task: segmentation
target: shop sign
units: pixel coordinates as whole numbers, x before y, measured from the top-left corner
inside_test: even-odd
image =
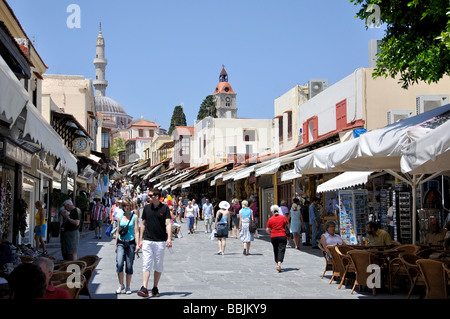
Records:
[[[32,154],[25,150],[5,140],[0,140],[0,153],[1,157],[7,158],[20,164],[27,168],[31,168],[32,156]]]
[[[53,179],[53,171],[52,167],[43,161],[42,160],[38,160],[37,171],[43,175],[50,179]]]

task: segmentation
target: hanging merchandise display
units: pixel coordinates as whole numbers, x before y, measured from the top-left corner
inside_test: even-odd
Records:
[[[350,245],[363,244],[363,237],[365,233],[365,227],[368,221],[368,194],[367,190],[339,190],[340,224],[340,234],[344,242]]]
[[[12,187],[11,183],[8,179],[0,184],[0,228],[2,232],[4,241],[8,236],[10,234],[11,228],[10,229],[11,223],[12,211],[11,207],[12,203]]]

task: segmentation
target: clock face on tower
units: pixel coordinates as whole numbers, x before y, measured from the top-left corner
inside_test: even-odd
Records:
[[[88,146],[88,142],[86,138],[82,137],[77,137],[79,138],[74,139],[73,144],[73,148],[78,152],[83,152]]]
[[[230,97],[226,97],[226,101],[229,102],[230,102],[231,98],[230,100]]]

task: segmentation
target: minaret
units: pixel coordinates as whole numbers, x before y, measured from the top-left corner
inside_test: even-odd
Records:
[[[93,82],[95,89],[95,96],[106,96],[105,93],[108,83],[105,78],[105,69],[107,64],[107,60],[105,58],[105,44],[103,36],[102,37],[101,22],[100,24],[99,33],[96,42],[96,58],[94,59],[94,63],[96,71],[96,78]]]

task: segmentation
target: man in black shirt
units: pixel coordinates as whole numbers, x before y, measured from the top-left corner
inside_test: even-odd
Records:
[[[145,206],[142,215],[142,223],[140,229],[140,237],[139,244],[143,254],[143,284],[141,288],[137,293],[139,296],[148,297],[148,293],[147,286],[151,271],[154,270],[154,284],[151,292],[152,296],[159,296],[159,292],[157,287],[163,270],[163,264],[165,247],[172,248],[171,237],[171,220],[170,211],[167,205],[159,201],[161,193],[158,189],[154,189],[149,192],[150,204]]]

